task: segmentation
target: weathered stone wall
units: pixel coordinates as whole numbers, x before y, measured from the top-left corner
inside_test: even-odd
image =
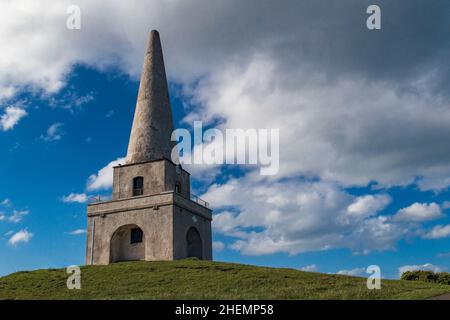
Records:
[[[135,224],[143,230],[145,242],[145,260],[173,260],[172,214],[173,208],[170,204],[158,208],[157,210],[153,208],[136,209],[102,215],[96,215],[88,217],[88,242],[86,258],[87,263],[90,264],[90,260],[92,233],[92,226],[93,220],[95,220],[94,241],[93,264],[105,265],[110,263],[110,241],[115,231],[124,225]]]
[[[205,215],[199,215],[197,210],[192,210],[194,206],[186,207],[175,206],[173,216],[173,251],[174,259],[182,259],[187,257],[187,245],[186,236],[190,227],[195,227],[199,233],[202,241],[202,259],[208,260],[212,260],[212,246],[211,223],[211,214]]]
[[[133,197],[133,179],[141,175],[144,179],[143,195],[157,194],[166,191],[166,185],[164,180],[165,166],[165,160],[149,162],[139,164],[114,167],[113,186],[113,200],[129,198]]]
[[[173,192],[166,192],[151,196],[143,196],[88,205],[88,237],[86,255],[86,262],[90,265],[92,234],[92,224],[95,219],[93,264],[110,264],[110,249],[112,236],[116,230],[123,226],[132,224],[141,228],[144,232],[145,244],[145,260],[169,260],[186,258],[187,251],[186,242],[186,231],[193,225],[198,231],[202,239],[203,259],[212,259],[211,220],[211,210]]]
[[[175,190],[175,185],[178,181],[181,187],[181,195],[187,198],[190,198],[190,176],[188,172],[182,169],[177,170],[176,165],[166,160],[165,167],[165,176],[166,190]]]
[[[131,198],[133,195],[133,179],[141,175],[144,179],[143,195],[152,195],[161,193],[167,191],[174,191],[176,182],[181,183],[181,194],[188,198],[190,197],[190,178],[189,173],[182,169],[177,173],[176,165],[166,159],[161,160],[152,161],[130,165],[126,165],[114,167],[113,181],[113,200]]]

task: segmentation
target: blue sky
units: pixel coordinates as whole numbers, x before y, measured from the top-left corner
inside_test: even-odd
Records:
[[[450,95],[448,91],[448,33],[447,4],[435,2],[422,16],[422,1],[411,1],[398,4],[380,1],[384,19],[381,31],[368,31],[365,24],[367,2],[347,1],[340,6],[330,2],[331,11],[312,1],[288,1],[273,12],[270,1],[260,7],[241,2],[208,4],[196,1],[189,7],[178,1],[167,9],[158,1],[142,2],[143,10],[114,1],[100,8],[95,1],[71,1],[82,8],[82,28],[68,31],[65,24],[68,2],[37,4],[24,0],[22,8],[7,0],[0,5],[0,72],[0,145],[2,152],[0,172],[0,275],[20,270],[84,264],[87,197],[98,194],[109,195],[108,164],[125,156],[138,88],[138,80],[148,31],[155,28],[160,31],[169,81],[175,127],[191,128],[194,119],[219,128],[280,128],[280,171],[276,176],[262,177],[254,167],[220,166],[187,167],[192,173],[193,191],[210,202],[214,210],[213,234],[215,260],[281,267],[306,268],[313,271],[364,275],[364,269],[373,264],[380,265],[383,277],[396,278],[401,267],[450,271],[450,190],[450,128]],[[421,22],[404,28],[405,23],[412,20]],[[245,22],[256,17],[254,26]],[[55,9],[41,11],[40,5]]]

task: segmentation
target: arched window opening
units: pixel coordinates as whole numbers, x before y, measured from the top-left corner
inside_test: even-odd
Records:
[[[133,180],[133,196],[138,196],[143,195],[143,184],[144,178],[142,177],[135,177]]]
[[[178,182],[176,182],[175,185],[175,192],[177,193],[181,193],[181,184]]]
[[[111,237],[110,242],[110,263],[121,261],[145,260],[145,234],[139,226],[135,224],[128,224],[120,227],[115,231]]]
[[[201,260],[203,256],[202,251],[202,241],[199,233],[196,228],[192,227],[190,227],[186,235],[187,253],[187,257],[195,257]]]

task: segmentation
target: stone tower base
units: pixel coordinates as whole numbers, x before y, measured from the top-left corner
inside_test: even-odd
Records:
[[[90,265],[106,265],[112,262],[130,260],[170,260],[181,259],[193,256],[203,259],[212,260],[211,217],[211,210],[173,191],[169,191],[153,195],[147,195],[92,204],[88,205],[88,233],[86,257],[86,263]],[[142,229],[142,238],[140,242],[133,243],[132,234],[135,229]]]

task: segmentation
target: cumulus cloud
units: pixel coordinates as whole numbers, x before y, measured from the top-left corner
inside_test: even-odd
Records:
[[[40,138],[45,141],[51,142],[52,141],[57,141],[61,139],[63,135],[62,130],[63,123],[54,123],[48,128],[45,134],[41,134]]]
[[[165,2],[131,0],[126,3],[116,0],[101,4],[86,0],[41,1],[34,3],[23,0],[1,2],[0,17],[4,26],[0,34],[0,45],[2,49],[0,87],[16,89],[31,86],[50,93],[60,90],[74,64],[82,64],[102,70],[116,66],[136,80],[139,74],[148,31],[154,27],[161,31],[169,78],[184,85],[184,92],[200,111],[190,114],[186,119],[222,120],[222,127],[239,128],[280,128],[281,152],[279,178],[299,174],[340,182],[344,185],[364,185],[375,181],[381,186],[417,184],[423,190],[442,190],[450,184],[450,147],[445,138],[449,136],[450,107],[447,81],[450,75],[445,60],[450,51],[446,31],[450,23],[444,12],[448,12],[450,4],[442,2],[427,3],[427,10],[420,10],[421,1],[396,2],[379,0],[384,13],[382,32],[369,33],[365,25],[366,9],[370,2],[353,0],[326,4],[315,1],[286,1],[281,5],[266,1],[232,1],[212,3],[206,0]],[[82,13],[82,29],[71,31],[66,28],[66,8],[72,4],[80,5]],[[119,25],[115,21],[129,21]],[[22,50],[25,42],[28,50]],[[397,39],[412,39],[406,42]]]
[[[75,202],[80,203],[85,203],[87,200],[87,195],[84,193],[71,193],[68,195],[63,197],[62,200],[63,202],[67,203],[71,203]]]
[[[436,239],[445,238],[450,236],[450,225],[437,225],[430,231],[426,233],[423,237],[427,239]]]
[[[406,265],[399,267],[399,278],[404,272],[411,271],[415,271],[420,270],[437,272],[441,272],[445,270],[444,268],[434,265],[430,263],[426,263],[422,265]]]
[[[355,269],[345,270],[347,269],[337,271],[336,274],[342,275],[357,276],[361,276],[365,274],[366,270],[365,268],[353,268]]]
[[[391,196],[384,194],[378,195],[367,195],[356,198],[347,208],[347,214],[355,216],[363,216],[372,215],[385,208],[391,201]]]
[[[336,248],[347,248],[357,253],[368,253],[374,250],[388,250],[394,248],[397,240],[408,234],[411,230],[403,224],[393,222],[388,216],[371,216],[361,217],[348,215],[347,208],[355,201],[355,197],[349,194],[336,184],[330,183],[292,180],[286,181],[266,180],[255,174],[242,177],[238,179],[232,179],[222,184],[213,184],[202,197],[213,205],[216,212],[213,219],[213,231],[235,238],[231,248],[247,255],[260,255],[284,252],[292,255],[303,252]]]
[[[113,183],[113,167],[125,162],[125,157],[122,157],[108,163],[108,165],[99,170],[97,174],[92,174],[88,179],[87,185],[87,189],[90,191],[98,190],[107,189],[111,188]]]
[[[7,87],[2,87],[4,86],[0,87],[0,104],[3,100],[7,100],[12,98],[16,92],[15,91],[14,87],[11,86]]]
[[[310,264],[312,265],[308,265],[300,268],[301,271],[312,272],[317,272],[319,269],[317,265],[315,264]]]
[[[438,174],[441,178],[450,172],[450,166],[442,159],[442,155],[450,154],[450,150],[443,152],[442,145],[436,146],[437,132],[442,130],[442,134],[449,134],[447,124],[450,119],[450,108],[446,108],[441,101],[431,101],[432,97],[417,96],[410,93],[399,94],[386,84],[373,84],[369,86],[359,79],[344,79],[336,83],[329,83],[323,79],[324,75],[313,76],[305,70],[299,70],[299,74],[288,76],[282,73],[276,63],[267,57],[257,57],[243,69],[230,68],[200,83],[193,94],[195,102],[205,107],[188,117],[189,121],[201,117],[212,120],[222,118],[222,128],[280,128],[280,178],[298,174],[321,177],[326,180],[337,181],[344,185],[366,185],[374,180],[382,186],[407,185],[415,182],[417,176],[422,177],[417,181],[423,190],[436,187],[427,182]],[[430,104],[442,109],[444,113],[429,114]],[[412,142],[424,141],[418,150],[415,144],[411,146]],[[299,84],[294,87],[282,86],[286,82]],[[427,122],[421,121],[425,117]]]
[[[365,26],[366,9],[370,1],[349,1],[324,5],[313,1],[287,1],[280,5],[265,1],[265,6],[258,1],[214,3],[204,0],[196,0],[188,4],[182,1],[174,1],[168,6],[164,1],[130,1],[126,4],[117,0],[100,5],[91,1],[42,1],[35,3],[23,0],[2,2],[0,9],[3,26],[0,37],[2,75],[0,81],[2,87],[20,87],[31,85],[51,93],[62,87],[73,65],[80,63],[102,70],[110,66],[118,67],[137,80],[139,74],[148,31],[154,27],[161,31],[166,57],[169,79],[185,84],[186,92],[203,110],[190,115],[187,119],[223,119],[223,126],[234,128],[280,128],[282,150],[280,177],[295,174],[312,175],[350,185],[364,185],[372,181],[388,186],[416,183],[423,189],[442,189],[450,184],[449,146],[445,140],[449,133],[450,108],[445,83],[449,76],[447,68],[441,68],[449,51],[446,30],[449,23],[443,12],[448,12],[449,4],[439,3],[427,4],[427,12],[417,16],[419,1],[398,2],[382,1],[378,4],[388,13],[383,19],[390,31],[369,34]],[[66,27],[66,8],[72,4],[80,5],[83,17],[82,30],[69,31]],[[247,22],[258,16],[257,22],[249,26]],[[399,43],[398,39],[413,39]],[[123,25],[115,21],[129,21]],[[27,43],[27,50],[23,50],[23,43]],[[404,51],[412,53],[405,58]]]
[[[435,3],[427,5],[427,11],[417,15],[417,7],[422,4],[418,1],[394,3],[384,0],[379,0],[379,5],[388,13],[383,20],[391,29],[381,35],[368,34],[365,25],[366,9],[370,1],[349,0],[344,3],[333,3],[321,4],[314,1],[286,1],[281,6],[265,0],[214,2],[203,0],[195,0],[188,3],[177,0],[168,4],[161,0],[144,1],[140,0],[131,0],[125,4],[119,0],[114,0],[101,4],[86,0],[62,0],[57,2],[46,0],[35,3],[26,0],[2,1],[1,9],[3,25],[0,45],[6,49],[1,61],[5,69],[2,81],[5,88],[18,83],[33,84],[49,91],[57,90],[64,84],[66,75],[74,63],[84,63],[100,69],[110,65],[116,65],[131,74],[138,75],[147,32],[152,28],[158,28],[164,36],[170,74],[182,79],[196,77],[214,69],[221,69],[224,63],[234,60],[245,62],[251,53],[265,51],[286,62],[287,70],[298,64],[311,64],[311,69],[320,68],[334,74],[360,74],[377,79],[388,76],[398,78],[420,74],[425,66],[434,66],[445,59],[441,53],[447,51],[445,27],[449,24],[443,12],[448,12],[448,3]],[[66,27],[66,8],[72,4],[79,5],[82,13],[82,30],[69,31]],[[402,36],[413,40],[399,44],[398,39]],[[20,50],[24,42],[28,44],[28,51]],[[412,53],[406,58],[402,49]],[[129,22],[125,24],[116,24],[117,20]],[[347,37],[349,41],[334,41]],[[408,23],[405,29],[405,22],[418,21],[414,24]],[[256,22],[248,26],[249,20]],[[429,28],[421,28],[425,23]]]
[[[12,106],[6,108],[4,112],[0,117],[0,129],[3,131],[7,131],[12,129],[18,124],[21,119],[25,117],[28,114],[23,108]]]
[[[19,231],[15,233],[14,233],[8,241],[9,244],[13,246],[15,246],[21,243],[28,243],[31,239],[33,237],[33,233],[28,232],[26,229],[23,229]]]
[[[417,202],[405,208],[399,210],[393,218],[400,221],[417,221],[415,222],[433,220],[442,217],[442,212],[440,206],[436,203],[417,203]]]

